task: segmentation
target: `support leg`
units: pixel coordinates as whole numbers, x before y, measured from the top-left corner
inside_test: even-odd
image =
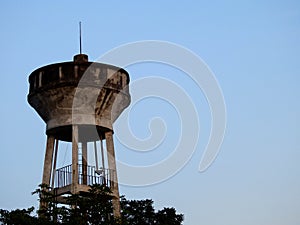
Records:
[[[105,185],[107,184],[106,173],[105,169],[106,169],[105,165],[104,156],[103,141],[101,137],[100,142],[101,157],[102,163],[102,171],[103,169],[102,173],[103,179],[103,184]]]
[[[55,179],[56,165],[57,159],[58,147],[59,141],[57,138],[55,141],[55,147],[54,156],[54,160],[52,169],[52,173],[51,180],[52,178],[51,187],[54,188],[55,183]]]
[[[82,170],[83,184],[87,185],[87,142],[82,142]]]
[[[53,136],[47,136],[46,152],[45,153],[44,166],[43,171],[42,184],[44,184],[48,186],[48,187],[50,186],[50,182],[52,170],[52,165],[54,146],[54,142],[55,140]],[[43,201],[43,196],[41,193],[40,198],[40,210],[47,207],[47,202]],[[43,217],[43,213],[39,213],[39,217]],[[44,187],[42,191],[47,191]]]
[[[72,128],[72,179],[71,190],[72,194],[76,194],[77,192],[78,182],[79,178],[78,171],[78,127],[77,125],[73,125]]]
[[[54,140],[55,140],[53,136],[47,136],[47,143],[45,155],[44,164],[43,174],[42,183],[47,185],[50,186],[50,181],[52,169],[53,152],[54,150]]]
[[[110,131],[105,133],[106,144],[107,152],[108,165],[110,173],[111,185],[111,190],[113,194],[113,212],[115,217],[120,217],[120,209],[119,192],[117,176],[116,164],[115,157],[114,146],[113,139],[113,135],[112,131]]]

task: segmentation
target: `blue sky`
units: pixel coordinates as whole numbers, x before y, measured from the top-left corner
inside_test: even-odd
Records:
[[[180,84],[192,98],[200,116],[201,132],[196,151],[190,161],[179,173],[167,180],[158,184],[145,187],[120,186],[120,192],[129,198],[139,199],[152,198],[157,209],[167,206],[172,206],[185,215],[185,225],[205,224],[210,225],[226,224],[231,225],[295,225],[300,223],[300,151],[299,142],[300,108],[299,104],[300,44],[300,6],[298,1],[187,1],[183,2],[165,1],[124,1],[57,1],[53,2],[31,1],[4,1],[0,3],[1,50],[0,99],[2,103],[0,120],[1,147],[0,170],[1,175],[0,208],[12,209],[37,205],[37,197],[30,194],[41,181],[42,166],[45,146],[45,125],[27,102],[28,84],[28,76],[34,69],[47,64],[63,61],[71,61],[73,56],[78,53],[78,22],[83,21],[83,51],[89,55],[90,60],[95,60],[104,53],[120,45],[130,42],[145,40],[160,40],[172,42],[186,47],[202,58],[214,73],[223,92],[227,110],[227,128],[220,154],[208,170],[203,173],[198,172],[199,163],[209,136],[210,124],[210,112],[203,93],[188,79],[182,78],[179,72],[171,68],[149,64],[136,65],[128,68],[132,81],[151,75],[161,76]],[[166,116],[165,121],[169,126],[166,137],[170,147],[178,137],[177,114],[170,105],[157,99],[143,102],[133,111],[132,130],[142,138],[149,135],[147,128],[148,119],[154,116]],[[153,163],[157,158],[138,157],[129,152],[127,157],[126,149],[116,140],[116,154],[120,159],[129,160],[133,163]]]

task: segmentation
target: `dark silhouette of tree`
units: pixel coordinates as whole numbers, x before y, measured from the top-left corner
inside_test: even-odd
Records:
[[[112,197],[110,189],[103,185],[93,185],[85,196],[79,195],[71,195],[65,198],[66,202],[72,207],[67,207],[57,203],[55,196],[49,187],[42,184],[32,194],[39,194],[39,200],[43,203],[41,208],[37,210],[39,217],[32,215],[34,207],[22,210],[18,209],[10,211],[0,209],[0,224],[11,225],[29,225],[33,224],[38,225],[107,225],[181,225],[183,221],[183,214],[177,214],[175,208],[164,208],[156,212],[153,206],[153,202],[151,199],[141,200],[128,200],[124,197],[121,197],[121,218],[114,218],[113,213]]]
[[[61,212],[62,209],[61,209],[57,207],[57,203],[55,197],[51,191],[51,190],[48,185],[44,184],[40,184],[38,188],[33,192],[32,191],[33,196],[34,194],[38,194],[39,196],[39,200],[42,203],[40,209],[37,211],[40,216],[46,221],[52,222],[56,222],[58,220],[58,216]]]
[[[176,212],[175,208],[165,208],[161,210],[159,210],[156,214],[156,220],[155,224],[158,225],[167,225],[165,224],[172,225],[178,225],[182,224],[183,220],[183,215],[181,214],[176,214]]]
[[[121,212],[123,224],[134,225],[150,225],[154,224],[155,216],[155,212],[153,206],[153,201],[149,199],[143,200],[126,200],[123,196],[121,199],[121,206],[122,210]]]
[[[82,224],[105,225],[116,224],[116,220],[113,216],[113,212],[112,199],[111,192],[109,188],[103,185],[95,185],[91,186],[88,195],[83,197],[78,195],[72,195],[66,199],[68,203],[74,207],[69,208],[69,216],[70,218],[68,222],[71,224],[74,222],[79,225]]]
[[[36,219],[31,216],[31,214],[34,210],[34,208],[32,206],[31,208],[25,209],[19,210],[21,209],[17,209],[10,212],[6,210],[0,210],[0,222],[4,224],[10,225],[19,224],[29,225],[34,224],[34,223]]]
[[[11,225],[54,225],[58,223],[54,223],[44,218],[38,218],[34,216],[30,215],[33,213],[34,209],[34,207],[30,207],[32,208],[24,209],[18,209],[10,211],[6,210],[0,209],[0,224]]]
[[[122,210],[121,212],[123,221],[122,225],[181,225],[183,221],[183,214],[176,214],[176,210],[173,208],[165,208],[156,212],[155,211],[153,206],[153,202],[151,199],[141,200],[126,200],[123,196],[121,199],[121,206]]]

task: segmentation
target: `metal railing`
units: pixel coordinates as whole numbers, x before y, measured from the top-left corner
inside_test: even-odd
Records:
[[[91,185],[98,184],[105,185],[109,187],[113,187],[116,174],[114,170],[110,169],[104,169],[96,170],[95,166],[84,165],[82,164],[78,164],[78,184],[87,185]],[[55,173],[55,177],[54,188],[61,188],[72,184],[72,165],[68,165],[61,168],[57,169]]]

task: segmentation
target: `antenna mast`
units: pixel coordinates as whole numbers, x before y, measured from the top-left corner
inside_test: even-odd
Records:
[[[79,35],[80,49],[80,54],[82,54],[82,46],[81,33],[81,20],[79,23]]]

